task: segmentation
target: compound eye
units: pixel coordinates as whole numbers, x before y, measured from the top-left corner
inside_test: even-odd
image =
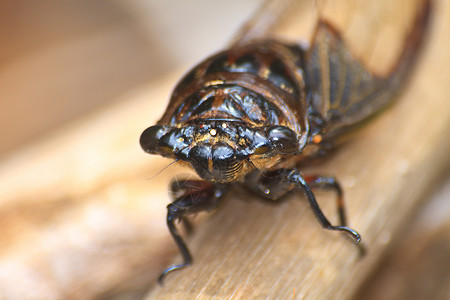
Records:
[[[148,128],[141,134],[140,139],[140,144],[144,151],[148,152],[149,153],[157,153],[157,149],[159,141],[160,141],[161,137],[167,133],[169,129],[167,126],[156,125]]]
[[[298,142],[296,133],[290,129],[284,126],[272,126],[268,131],[268,138],[270,143],[278,154],[292,154],[298,150]]]

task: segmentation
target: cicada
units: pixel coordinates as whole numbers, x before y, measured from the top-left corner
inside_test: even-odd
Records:
[[[140,144],[147,153],[156,154],[182,162],[194,169],[202,180],[177,180],[172,183],[171,189],[176,197],[168,206],[167,223],[169,230],[183,257],[183,263],[168,267],[159,278],[160,283],[168,273],[191,264],[193,258],[174,224],[192,214],[213,209],[223,200],[232,185],[241,185],[268,199],[278,200],[291,191],[303,191],[317,219],[325,229],[346,233],[358,244],[362,238],[357,231],[347,226],[342,189],[335,177],[303,174],[300,170],[301,166],[318,157],[323,157],[341,141],[342,137],[388,105],[401,90],[411,72],[423,42],[430,14],[431,1],[423,0],[420,8],[416,14],[394,67],[386,74],[380,75],[372,71],[354,54],[339,30],[325,18],[319,18],[308,48],[302,45],[258,36],[250,38],[245,34],[228,49],[211,56],[196,66],[182,78],[175,88],[166,111],[157,124],[146,129],[140,137]],[[337,191],[337,201],[339,224],[334,226],[323,213],[312,191],[315,187]]]

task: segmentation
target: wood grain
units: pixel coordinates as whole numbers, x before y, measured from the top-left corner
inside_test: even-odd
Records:
[[[344,187],[351,226],[359,230],[369,251],[361,260],[355,247],[341,235],[321,229],[302,195],[293,195],[279,206],[259,202],[255,196],[235,191],[215,215],[197,218],[197,230],[187,242],[194,256],[194,264],[182,271],[168,276],[164,286],[156,286],[155,281],[160,271],[174,259],[180,260],[165,225],[165,207],[169,201],[167,185],[174,175],[189,172],[174,165],[159,173],[170,161],[147,155],[140,150],[138,140],[141,131],[155,122],[164,110],[171,89],[182,71],[152,83],[144,89],[124,97],[122,102],[59,130],[57,134],[14,155],[0,165],[0,296],[5,299],[108,299],[121,296],[136,299],[143,297],[149,289],[148,299],[174,299],[207,298],[246,299],[251,298],[348,299],[354,294],[385,254],[391,242],[396,239],[436,180],[449,166],[450,138],[450,112],[448,108],[450,68],[450,3],[445,1],[436,2],[434,22],[428,45],[409,86],[397,104],[373,122],[323,164],[304,171],[337,175]],[[334,194],[316,193],[329,218],[336,222]]]

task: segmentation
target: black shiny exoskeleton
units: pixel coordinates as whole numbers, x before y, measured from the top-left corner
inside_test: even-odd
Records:
[[[276,200],[291,191],[302,191],[306,196],[316,217],[325,229],[347,233],[359,244],[361,238],[357,231],[347,227],[341,187],[333,177],[303,175],[296,166],[325,153],[340,142],[342,136],[390,103],[406,81],[422,43],[430,9],[430,1],[424,1],[424,5],[418,14],[396,65],[388,75],[381,77],[372,73],[352,55],[338,31],[324,20],[319,21],[310,48],[305,50],[296,44],[288,44],[273,40],[257,40],[244,44],[238,44],[205,60],[189,72],[176,86],[165,114],[157,124],[145,130],[140,139],[141,146],[148,153],[162,155],[190,165],[203,180],[199,181],[193,180],[177,181],[172,184],[172,190],[177,197],[168,207],[167,225],[183,256],[183,264],[168,267],[160,277],[160,283],[166,274],[189,265],[192,261],[191,256],[174,223],[188,215],[215,208],[227,193],[230,185],[240,184],[269,199]],[[332,225],[322,212],[311,188],[328,188],[336,191],[340,225]]]

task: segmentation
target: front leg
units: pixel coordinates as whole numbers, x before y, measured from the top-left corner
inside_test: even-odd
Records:
[[[193,180],[184,180],[180,181],[174,181],[171,186],[171,190],[175,196],[175,200],[167,206],[168,211],[166,220],[169,230],[183,257],[183,263],[181,264],[170,266],[163,271],[158,280],[161,284],[167,274],[171,272],[185,267],[192,263],[192,258],[188,249],[183,239],[179,233],[175,225],[176,220],[182,221],[186,215],[193,214],[204,211],[208,211],[216,207],[225,194],[226,190],[226,186],[222,184],[213,184],[205,181]]]
[[[307,175],[303,177],[307,183],[311,188],[328,189],[333,189],[337,195],[337,199],[336,199],[340,224],[340,225],[344,226],[348,225],[347,224],[344,201],[342,188],[338,182],[334,177],[329,177],[313,175]]]
[[[266,174],[261,174],[255,173],[250,175],[247,179],[250,186],[263,197],[273,200],[277,200],[289,192],[295,190],[300,190],[304,192],[316,217],[324,228],[335,231],[341,231],[347,233],[354,239],[356,244],[359,244],[361,237],[356,231],[346,226],[346,221],[342,194],[342,190],[334,178],[330,177],[314,176],[307,176],[303,177],[297,169],[280,169]],[[331,224],[322,211],[314,195],[311,190],[311,187],[324,188],[331,188],[337,191],[338,197],[337,201],[340,220],[341,225],[337,226]]]

